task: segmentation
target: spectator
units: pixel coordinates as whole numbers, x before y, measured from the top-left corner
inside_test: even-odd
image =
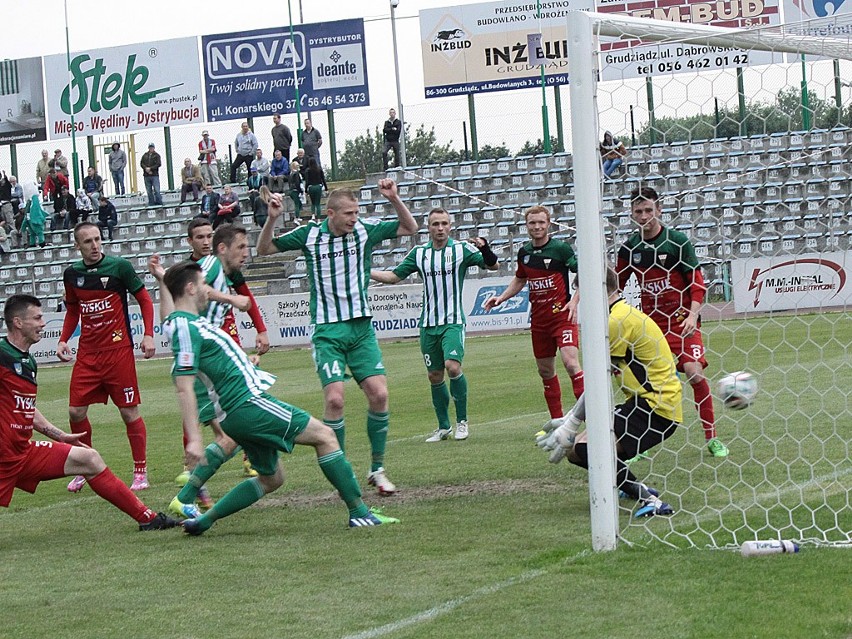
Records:
[[[312,157],[305,172],[305,189],[310,199],[311,205],[311,213],[312,217],[315,221],[319,221],[321,210],[321,202],[323,190],[327,191],[328,189],[324,173],[321,167]]]
[[[285,125],[281,123],[281,114],[274,114],[273,119],[274,125],[271,131],[273,141],[274,151],[281,151],[282,156],[289,165],[290,150],[292,142],[292,134],[289,128]]]
[[[323,142],[322,137],[318,130],[314,128],[310,119],[305,119],[304,123],[305,127],[302,134],[302,147],[308,160],[312,157],[316,159],[317,163],[321,165],[319,150]]]
[[[159,169],[162,163],[160,155],[156,152],[154,143],[153,142],[148,145],[148,150],[141,158],[140,165],[143,170],[145,187],[147,193],[149,206],[162,205],[163,202],[160,190],[159,173]]]
[[[298,165],[298,171],[303,174],[307,167],[308,162],[308,158],[304,149],[300,147],[297,151],[297,154],[293,161],[295,161]],[[291,165],[292,168],[292,162]]]
[[[83,187],[87,195],[92,201],[93,208],[98,206],[99,199],[102,193],[102,189],[103,179],[97,173],[95,168],[90,166],[87,171],[87,175],[83,180]]]
[[[10,229],[7,233],[7,228],[5,219],[0,219],[0,256],[4,253],[10,252],[11,248],[10,237],[12,232]]]
[[[42,247],[45,247],[44,229],[44,225],[47,218],[47,214],[42,207],[38,195],[32,195],[30,203],[22,227],[22,233],[26,232],[28,236],[28,247],[33,247],[37,244]]]
[[[127,157],[125,152],[121,149],[121,145],[117,142],[112,144],[111,151],[108,156],[108,161],[109,169],[111,173],[117,195],[122,195],[126,193],[124,181],[124,173],[127,163]]]
[[[610,131],[606,131],[602,142],[600,145],[600,152],[603,164],[602,165],[604,177],[609,178],[623,163],[623,159],[626,155],[626,150],[624,144],[618,139],[613,137]]]
[[[54,205],[54,215],[51,221],[51,230],[66,229],[73,228],[77,221],[78,215],[75,197],[69,191],[68,187],[64,186],[61,189],[61,195]]]
[[[396,113],[394,109],[390,109],[388,118],[385,122],[383,128],[383,137],[384,141],[382,154],[383,168],[386,172],[389,165],[388,154],[389,150],[393,149],[395,166],[400,166],[400,139],[402,127],[400,120],[396,117]]]
[[[262,149],[257,149],[255,157],[251,164],[251,168],[256,170],[263,184],[267,184],[270,171],[270,163],[268,159],[263,157]]]
[[[43,149],[41,152],[41,159],[38,161],[36,169],[36,182],[40,190],[41,189],[49,174],[50,164],[49,153],[47,149]]]
[[[55,203],[59,198],[61,194],[61,186],[69,187],[68,178],[62,173],[53,168],[51,168],[43,187],[43,195],[45,199]]]
[[[268,203],[270,195],[270,189],[264,185],[257,191],[254,190],[249,193],[249,199],[252,209],[254,222],[262,229],[268,217]]]
[[[193,164],[190,158],[185,158],[184,162],[184,166],[181,172],[181,178],[182,184],[181,191],[180,204],[184,203],[189,192],[192,191],[193,195],[193,201],[198,201],[201,186],[203,182],[201,174],[200,167]]]
[[[199,167],[205,184],[210,184],[217,186],[221,186],[221,180],[218,170],[218,164],[216,156],[216,142],[209,137],[209,132],[205,129],[202,133],[202,140],[198,143],[199,155]]]
[[[89,215],[93,213],[95,209],[92,205],[91,200],[86,196],[85,192],[82,188],[77,190],[77,196],[75,200],[75,207],[77,214],[77,218],[75,218],[69,228],[74,228],[78,221],[88,221]]]
[[[214,191],[212,184],[206,182],[205,187],[205,192],[201,199],[201,215],[207,217],[211,222],[215,221],[219,206],[220,195]]]
[[[99,198],[98,217],[97,225],[101,231],[102,236],[105,228],[108,234],[108,240],[113,241],[113,231],[118,221],[116,207],[103,195]]]
[[[0,173],[0,216],[6,223],[8,228],[12,228],[14,221],[14,207],[12,201],[13,197],[12,192],[12,181],[6,175],[5,170]]]
[[[260,186],[265,184],[265,182],[260,176],[257,169],[253,166],[249,172],[249,176],[247,182],[247,186],[249,190],[258,190]]]
[[[280,149],[274,150],[274,157],[270,165],[270,172],[269,187],[272,193],[281,193],[285,192],[290,169],[290,164]]]
[[[66,178],[69,176],[68,165],[68,161],[66,157],[62,155],[61,149],[56,149],[54,152],[54,156],[49,162],[49,166],[56,169],[57,171],[62,173]]]
[[[245,164],[247,171],[250,167],[251,163],[254,159],[256,150],[258,149],[258,142],[256,137],[251,131],[247,122],[241,123],[241,131],[237,135],[235,139],[235,144],[236,156],[230,170],[230,182],[234,184],[237,180],[237,171],[242,164]]]
[[[236,193],[234,193],[230,185],[225,185],[223,193],[219,199],[218,208],[216,216],[212,221],[212,225],[215,230],[221,223],[233,223],[236,217],[240,214],[239,199]]]
[[[302,191],[302,177],[299,164],[297,160],[291,162],[291,168],[288,180],[289,190],[289,195],[294,204],[294,220],[301,217],[302,205],[301,197]]]

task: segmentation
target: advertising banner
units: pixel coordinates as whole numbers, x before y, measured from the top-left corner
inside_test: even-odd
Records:
[[[47,140],[45,109],[44,87],[42,77],[42,58],[28,58],[17,60],[5,60],[0,62],[0,144],[9,144]]]
[[[77,134],[89,135],[195,123],[203,120],[202,90],[197,39],[193,37],[83,51],[71,54],[71,81],[65,53],[44,58],[49,120],[49,134],[52,139],[71,137],[71,115],[73,111]]]
[[[784,26],[784,33],[819,38],[836,38],[847,41],[852,34],[852,4],[843,0],[834,1],[830,0],[784,0],[783,4]],[[786,60],[792,63],[797,62],[800,58],[799,54],[789,53]],[[808,60],[821,59],[815,56],[807,55]]]
[[[600,72],[604,81],[680,73],[711,71],[725,68],[764,65],[783,61],[783,54],[686,43],[672,44],[646,44],[626,37],[619,40],[601,38]],[[774,26],[781,24],[778,0],[721,0],[713,2],[694,0],[675,2],[668,0],[597,0],[597,11],[601,13],[616,13],[671,22],[735,28],[739,29]]]
[[[369,105],[369,97],[363,19],[351,19],[313,24],[294,25],[292,39],[289,26],[205,36],[202,40],[208,122],[296,112],[296,81],[299,89],[299,103],[301,111],[336,109]]]
[[[544,0],[540,3],[532,2],[522,3],[492,2],[424,10],[420,10],[421,44],[424,73],[425,97],[430,98],[461,94],[528,88],[540,86],[542,65],[547,85],[567,84],[568,76],[566,15],[571,10],[592,10],[593,0]],[[531,50],[528,41],[530,34],[540,34],[540,52]],[[540,5],[541,19],[537,14]],[[536,62],[543,59],[543,65]]]
[[[521,330],[529,327],[529,301],[525,290],[499,307],[489,312],[484,309],[484,301],[489,297],[500,294],[512,279],[508,277],[489,277],[484,279],[466,280],[464,292],[464,307],[468,317],[467,334],[472,334],[506,330]],[[422,284],[370,287],[369,298],[373,314],[373,324],[379,339],[414,337],[419,335],[418,323],[422,305]],[[295,294],[257,297],[257,302],[267,328],[271,346],[310,346],[309,293]],[[44,313],[46,325],[42,340],[31,348],[31,352],[39,363],[58,363],[55,353],[64,321],[64,313]],[[242,344],[249,350],[253,349],[256,333],[248,314],[237,312],[236,318]],[[138,347],[144,333],[141,313],[136,305],[130,305],[131,334],[137,347],[137,357],[141,357]],[[163,335],[158,323],[155,327],[155,345],[159,356],[171,353],[169,342]],[[67,344],[75,355],[79,335],[79,326]],[[154,317],[160,317],[158,307]]]
[[[828,253],[758,258],[732,261],[732,277],[735,308],[736,312],[765,311],[852,306],[852,285],[849,280],[852,275],[852,252],[828,252]]]

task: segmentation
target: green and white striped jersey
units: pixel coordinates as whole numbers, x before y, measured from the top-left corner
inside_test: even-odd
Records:
[[[206,318],[182,311],[176,311],[169,315],[163,325],[164,334],[171,339],[174,360],[171,372],[172,377],[195,375],[205,386],[220,422],[226,418],[228,413],[252,397],[258,397],[275,382],[275,376],[254,366],[240,347],[220,328],[211,324]]]
[[[450,240],[443,249],[434,249],[431,241],[424,245],[414,247],[392,272],[402,280],[417,271],[423,279],[423,308],[420,320],[421,327],[431,327],[452,324],[465,324],[462,293],[464,279],[470,266],[485,267],[484,259],[480,251],[473,245],[467,242]]]
[[[352,233],[342,236],[335,236],[329,230],[327,220],[298,227],[272,241],[279,251],[301,250],[305,258],[310,287],[310,311],[312,324],[329,324],[372,315],[367,298],[372,249],[374,245],[384,240],[396,237],[399,226],[398,220],[384,222],[374,219],[358,219]]]
[[[201,266],[204,276],[205,283],[218,292],[227,294],[230,293],[231,281],[225,273],[222,265],[218,258],[214,255],[207,255],[197,263]],[[231,304],[209,300],[207,307],[203,315],[210,323],[217,327],[223,326],[225,316],[232,307]]]

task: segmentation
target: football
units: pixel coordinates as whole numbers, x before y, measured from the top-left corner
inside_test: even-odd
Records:
[[[741,410],[751,405],[754,400],[758,390],[757,380],[751,373],[743,371],[739,371],[727,375],[718,381],[718,396],[726,407],[737,410]]]

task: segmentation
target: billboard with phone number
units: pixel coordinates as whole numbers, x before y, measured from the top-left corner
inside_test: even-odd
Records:
[[[202,37],[207,113],[209,122],[297,112],[296,85],[299,93],[298,103],[301,111],[349,108],[369,105],[369,97],[363,19],[344,20],[294,26],[292,35],[289,27],[279,27],[206,36]]]

